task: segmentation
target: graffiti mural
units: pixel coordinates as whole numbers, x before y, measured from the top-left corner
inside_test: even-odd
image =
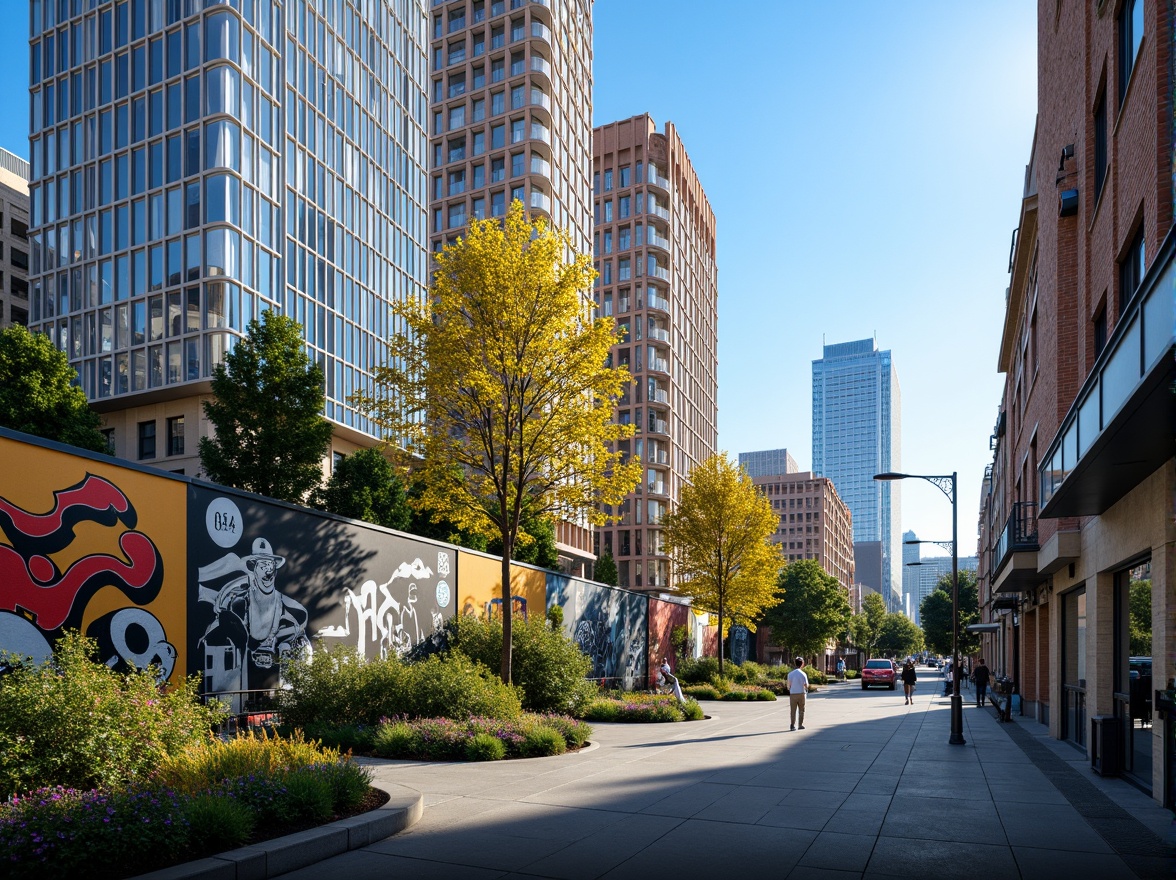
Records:
[[[344,624],[324,627],[317,632],[320,637],[343,640],[344,644],[355,647],[360,657],[366,659],[370,648],[376,648],[379,657],[403,656],[426,640],[438,638],[446,620],[442,610],[449,607],[451,599],[451,588],[446,580],[438,579],[433,593],[438,607],[431,608],[429,622],[423,626],[417,610],[419,594],[418,584],[430,581],[435,573],[417,557],[412,563],[402,562],[384,583],[378,584],[373,580],[366,580],[357,591],[345,589],[343,598]],[[450,572],[450,552],[439,549],[437,575]]]
[[[547,576],[547,608],[557,604],[564,609],[564,629],[593,662],[589,677],[630,689],[641,686],[648,676],[649,661],[648,652],[648,599],[645,595],[552,573]]]
[[[402,655],[435,635],[452,615],[456,599],[456,559],[453,548],[317,512],[205,484],[193,483],[189,491],[189,613],[198,639],[191,666],[204,675],[204,692],[228,694],[280,687],[282,659],[310,655],[321,646],[346,645],[366,659]]]
[[[0,481],[0,649],[39,659],[49,656],[52,645],[65,629],[77,629],[96,639],[102,661],[121,670],[156,665],[163,680],[175,673],[185,637],[182,584],[165,577],[165,558],[174,561],[182,573],[183,545],[173,524],[183,516],[158,516],[168,502],[183,499],[183,483],[129,468],[120,468],[95,455],[72,454],[19,439],[8,431],[0,435],[0,453],[7,463]]]

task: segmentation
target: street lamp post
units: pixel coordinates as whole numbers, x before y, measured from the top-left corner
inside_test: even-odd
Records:
[[[958,649],[959,621],[958,576],[958,526],[957,471],[949,475],[922,475],[887,472],[874,475],[874,479],[880,481],[894,481],[911,478],[924,480],[933,484],[945,494],[952,505],[952,660],[953,664],[952,677],[953,685],[950,708],[950,727],[949,744],[962,745],[966,743],[963,734],[962,700],[960,692],[960,665]]]

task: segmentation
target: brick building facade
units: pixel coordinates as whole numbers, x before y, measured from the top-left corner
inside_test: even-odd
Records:
[[[1001,623],[982,648],[995,672],[1015,678],[1023,711],[1049,727],[1050,734],[1089,751],[1108,773],[1119,772],[1169,806],[1172,799],[1171,748],[1154,705],[1157,690],[1171,689],[1176,651],[1176,483],[1173,336],[1176,237],[1173,233],[1173,31],[1170,5],[1126,0],[1064,5],[1041,0],[1038,15],[1038,113],[1011,257],[1005,320],[997,364],[1006,381],[992,438],[993,462],[985,480],[980,522],[980,576],[982,619]]]

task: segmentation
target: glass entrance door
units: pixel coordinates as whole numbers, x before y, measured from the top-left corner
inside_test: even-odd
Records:
[[[1122,766],[1124,775],[1150,793],[1152,785],[1153,749],[1152,601],[1150,561],[1134,566],[1117,574],[1115,584],[1115,661],[1114,688],[1115,712],[1121,732]]]
[[[1062,595],[1062,601],[1062,715],[1061,720],[1063,737],[1080,746],[1085,746],[1086,740],[1086,597],[1085,586]]]

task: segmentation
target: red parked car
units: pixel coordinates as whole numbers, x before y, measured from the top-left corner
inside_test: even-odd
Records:
[[[888,659],[868,659],[862,670],[861,683],[863,690],[873,686],[885,685],[891,690],[896,690],[897,674],[893,662]]]

